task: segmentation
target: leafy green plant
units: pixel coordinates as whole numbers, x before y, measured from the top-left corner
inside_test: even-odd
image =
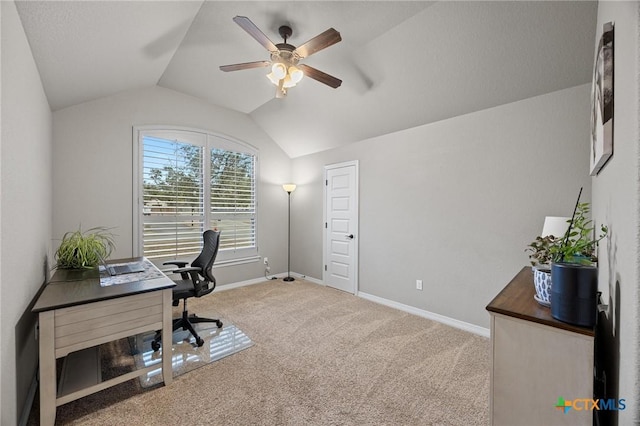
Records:
[[[601,234],[596,237],[595,232],[595,227],[592,220],[588,218],[590,207],[589,203],[578,203],[574,219],[569,232],[568,239],[566,234],[563,236],[539,236],[531,243],[527,247],[525,251],[530,252],[529,256],[532,265],[541,269],[550,269],[550,264],[554,262],[560,262],[580,264],[591,264],[597,262],[597,258],[595,253],[598,242],[607,236],[608,230],[606,226],[602,225],[600,229]]]
[[[83,232],[80,228],[76,231],[65,233],[61,243],[55,254],[56,263],[56,267],[60,269],[89,269],[97,266],[102,260],[107,259],[115,248],[113,236],[106,227],[94,227]]]
[[[580,264],[591,264],[597,262],[596,252],[597,244],[608,235],[608,227],[602,224],[600,228],[600,234],[596,236],[595,227],[592,220],[588,218],[590,207],[589,203],[578,203],[571,228],[569,230],[569,235],[564,238],[554,255],[553,262],[560,262]]]
[[[531,243],[527,246],[526,251],[530,252],[529,256],[532,266],[542,270],[550,270],[550,265],[558,252],[562,239],[563,238],[550,235],[548,236],[539,236]]]

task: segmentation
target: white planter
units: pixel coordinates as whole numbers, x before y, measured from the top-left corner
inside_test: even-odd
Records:
[[[551,274],[550,270],[544,270],[533,267],[534,283],[536,291],[536,295],[535,299],[541,304],[546,306],[550,306],[551,300],[552,285]]]

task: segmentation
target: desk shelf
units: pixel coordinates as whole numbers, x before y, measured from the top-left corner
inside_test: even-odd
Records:
[[[63,361],[56,400],[56,407],[135,378],[146,375],[159,368],[155,365],[135,370],[103,381],[102,373],[101,354],[100,346],[93,347],[70,353]]]
[[[98,384],[102,382],[101,360],[100,346],[93,347],[74,352],[65,357],[63,363],[57,392],[58,399],[78,391]]]

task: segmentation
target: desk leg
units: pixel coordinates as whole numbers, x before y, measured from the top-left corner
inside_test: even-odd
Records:
[[[173,374],[172,369],[172,292],[171,288],[163,291],[163,307],[162,348],[162,371],[164,384],[168,385],[172,383]]]
[[[40,381],[39,385],[40,401],[40,426],[54,425],[56,414],[56,364],[54,340],[54,311],[39,312],[39,369]]]

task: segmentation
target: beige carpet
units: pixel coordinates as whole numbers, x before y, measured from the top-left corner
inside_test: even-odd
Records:
[[[136,379],[57,408],[57,424],[112,425],[390,425],[488,425],[489,381],[489,343],[487,339],[328,288],[298,280],[292,283],[273,281],[217,293],[190,303],[190,312],[217,311],[223,320],[230,320],[246,333],[254,343],[252,347],[176,378],[172,385],[142,389]],[[112,369],[126,368],[120,364],[131,363],[131,357],[121,353]]]

